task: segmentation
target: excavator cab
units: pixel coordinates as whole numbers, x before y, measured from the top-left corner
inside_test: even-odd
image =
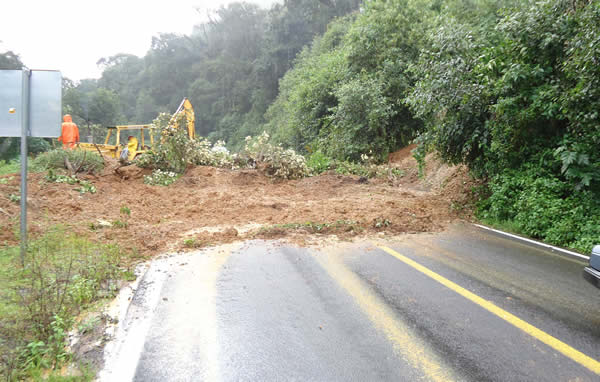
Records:
[[[134,132],[139,132],[139,139],[135,149],[131,148],[130,158],[132,159],[148,150],[154,143],[154,125],[118,125],[116,126],[107,126],[107,133],[104,144],[96,144],[79,142],[78,147],[84,150],[91,151],[98,151],[103,155],[115,158],[120,158],[123,149],[121,139],[121,132],[126,131],[132,134],[138,135]],[[146,145],[146,131],[150,141],[150,146]],[[127,146],[127,142],[123,143]],[[114,140],[111,138],[114,136]]]

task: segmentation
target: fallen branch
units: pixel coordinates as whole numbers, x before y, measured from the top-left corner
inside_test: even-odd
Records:
[[[85,162],[86,157],[87,153],[87,151],[84,151],[84,153],[83,157],[79,163],[75,171],[75,175],[76,174],[80,171],[82,167]]]
[[[106,167],[106,163],[104,157],[97,144],[95,143],[93,143],[95,148],[96,148],[99,154],[102,159],[103,163],[103,166]]]
[[[67,157],[65,156],[64,160],[65,164],[65,166],[69,172],[69,176],[72,176],[74,174],[74,170],[72,165]]]

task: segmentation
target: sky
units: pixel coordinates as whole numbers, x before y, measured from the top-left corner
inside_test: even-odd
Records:
[[[206,10],[213,10],[234,0],[170,0],[166,1],[140,0],[33,0],[26,1],[8,0],[1,6],[0,17],[0,53],[9,50],[19,54],[23,62],[31,69],[41,69],[60,70],[64,76],[76,81],[86,78],[98,78],[101,72],[96,63],[100,58],[114,55],[118,53],[127,53],[143,56],[150,47],[152,37],[160,33],[172,33],[187,34],[191,33],[193,25],[206,20]],[[266,7],[279,0],[248,0]]]

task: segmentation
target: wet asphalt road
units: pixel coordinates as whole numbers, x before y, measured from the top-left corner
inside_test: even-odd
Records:
[[[408,235],[399,240],[323,246],[318,249],[299,248],[276,243],[254,242],[170,258],[153,266],[142,281],[130,308],[121,347],[120,364],[108,363],[103,380],[170,381],[416,381],[599,381],[600,361],[600,290],[586,283],[581,276],[584,262],[500,237],[470,226],[457,226],[444,233]],[[382,245],[474,294],[484,304],[490,302],[503,311],[492,312],[383,249]],[[521,320],[518,324],[502,318],[504,310]],[[545,343],[539,338],[555,338],[558,342]]]

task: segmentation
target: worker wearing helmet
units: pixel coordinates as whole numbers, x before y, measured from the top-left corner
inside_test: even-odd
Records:
[[[128,139],[127,150],[128,148],[128,160],[132,162],[135,157],[137,152],[138,144],[138,140],[133,136],[129,136]]]
[[[63,149],[69,148],[70,149],[74,148],[79,141],[79,131],[77,125],[74,123],[72,121],[71,115],[67,114],[63,117],[62,129],[61,130],[61,135],[58,139],[58,141],[62,141],[63,145]]]

